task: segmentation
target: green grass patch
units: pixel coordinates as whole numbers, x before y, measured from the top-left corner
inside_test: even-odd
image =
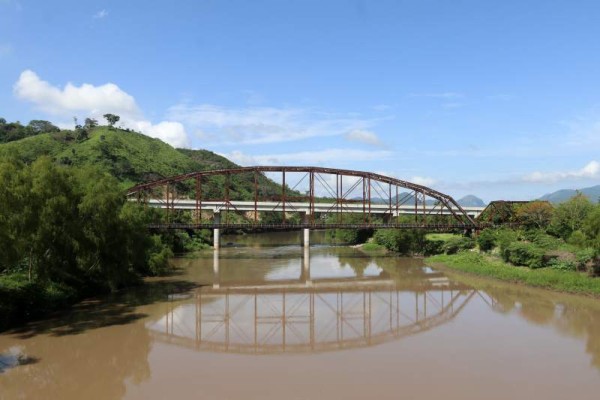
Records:
[[[438,264],[456,270],[480,276],[493,278],[509,282],[520,283],[534,287],[549,289],[563,292],[590,295],[600,297],[600,279],[590,277],[584,274],[572,271],[545,268],[537,269],[532,269],[524,267],[516,267],[493,257],[471,252],[462,252],[454,255],[438,255],[426,258],[427,262],[434,265]]]
[[[463,235],[448,233],[429,233],[425,236],[427,240],[436,241],[445,241],[443,242],[456,238],[461,238],[462,236]]]
[[[363,251],[372,252],[383,252],[387,251],[385,247],[376,243],[369,242],[364,244],[360,247]]]

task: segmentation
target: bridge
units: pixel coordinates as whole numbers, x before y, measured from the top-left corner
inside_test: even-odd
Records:
[[[264,166],[199,171],[161,179],[134,186],[127,191],[128,199],[164,210],[164,220],[151,224],[149,228],[166,229],[210,229],[214,231],[215,247],[219,247],[219,231],[224,228],[245,229],[304,229],[304,244],[308,246],[310,229],[341,228],[363,229],[375,228],[422,229],[441,231],[460,230],[468,231],[479,228],[476,217],[483,211],[483,207],[463,208],[450,196],[425,186],[391,177],[369,172],[317,167]],[[251,187],[246,193],[241,193],[232,186],[232,181]],[[279,189],[273,190],[273,181],[279,181]]]

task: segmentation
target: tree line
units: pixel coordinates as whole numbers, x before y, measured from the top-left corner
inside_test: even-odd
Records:
[[[127,202],[115,178],[92,167],[76,169],[58,165],[46,156],[28,165],[16,159],[0,159],[0,272],[0,327],[12,318],[25,317],[17,314],[32,312],[34,303],[44,309],[51,301],[69,302],[90,294],[112,291],[136,283],[142,276],[160,274],[168,268],[168,260],[173,254],[169,246],[163,242],[160,236],[149,234],[146,227],[156,211],[148,211],[137,205]]]

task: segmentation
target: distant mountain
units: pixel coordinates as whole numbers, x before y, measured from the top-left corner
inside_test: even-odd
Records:
[[[473,195],[467,195],[456,201],[460,206],[471,207],[485,207],[485,202],[481,199]]]
[[[568,200],[577,194],[577,190],[570,189],[563,189],[555,192],[544,195],[538,200],[544,200],[548,201],[552,203],[560,203]],[[589,198],[591,202],[596,202],[600,201],[600,185],[596,185],[591,187],[579,189],[578,191]]]

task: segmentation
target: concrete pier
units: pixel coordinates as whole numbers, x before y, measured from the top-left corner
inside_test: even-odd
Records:
[[[213,288],[217,290],[220,286],[220,280],[219,259],[219,252],[218,248],[216,248],[213,253]]]
[[[219,249],[220,247],[220,229],[218,228],[214,228],[213,231],[213,248],[215,249]],[[220,212],[215,212],[214,215],[214,223],[219,225],[220,221]]]

